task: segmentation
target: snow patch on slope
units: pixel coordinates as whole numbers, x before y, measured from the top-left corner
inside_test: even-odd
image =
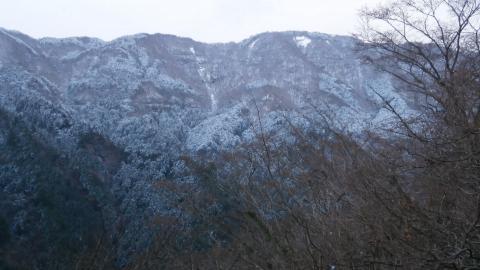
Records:
[[[297,36],[295,37],[294,38],[295,43],[296,41],[297,46],[303,48],[307,48],[308,46],[312,41],[311,39],[305,36]]]
[[[248,46],[250,50],[254,48],[256,43],[257,43],[258,39],[255,39],[255,40],[251,42]]]
[[[250,59],[252,55],[252,52],[255,48],[256,43],[257,45],[258,39],[253,39],[255,40],[251,41],[249,45],[248,44],[247,58]]]
[[[215,94],[216,90],[210,85],[211,79],[212,81],[211,75],[208,71],[204,65],[205,60],[201,57],[197,56],[195,49],[192,46],[190,49],[191,53],[195,56],[196,64],[197,62],[198,67],[197,71],[201,78],[204,84],[207,89],[210,99],[211,105],[211,111],[216,111],[218,106],[218,102]]]

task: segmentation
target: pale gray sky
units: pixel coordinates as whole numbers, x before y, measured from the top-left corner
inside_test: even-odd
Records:
[[[92,36],[108,40],[124,35],[138,33],[162,33],[183,36],[206,42],[219,42],[238,41],[258,33],[268,31],[301,30],[337,34],[350,34],[356,30],[358,9],[365,5],[375,5],[383,0],[0,0],[0,27],[20,31],[37,38],[44,37]]]

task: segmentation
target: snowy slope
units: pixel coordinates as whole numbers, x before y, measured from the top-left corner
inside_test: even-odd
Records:
[[[392,117],[381,105],[376,92],[391,100],[398,111],[407,114],[414,114],[412,101],[403,93],[397,92],[389,77],[382,76],[361,62],[354,49],[357,41],[350,37],[301,32],[262,33],[238,43],[216,44],[204,44],[191,39],[159,34],[142,34],[127,36],[108,42],[93,38],[79,37],[63,39],[45,38],[37,40],[18,32],[0,29],[0,111],[26,127],[16,137],[32,139],[34,143],[24,143],[17,156],[11,150],[7,160],[16,160],[31,156],[41,160],[30,147],[40,145],[55,154],[52,162],[64,162],[72,172],[63,179],[74,180],[90,202],[93,198],[102,214],[104,225],[113,238],[118,237],[119,251],[127,254],[147,240],[149,235],[135,233],[146,231],[147,219],[157,214],[169,215],[175,212],[175,194],[170,191],[154,189],[157,184],[166,181],[191,181],[183,178],[184,165],[180,157],[185,154],[212,153],[221,150],[233,149],[240,144],[250,142],[262,132],[267,133],[276,143],[289,142],[288,124],[320,132],[322,127],[314,126],[305,119],[320,118],[317,113],[323,113],[334,127],[358,134],[367,129],[376,130]],[[11,186],[22,186],[25,177],[37,173],[22,168],[13,163],[1,164],[0,177],[0,191],[21,197],[23,191],[12,191]],[[11,149],[11,132],[0,125],[0,149]],[[20,226],[29,222],[20,212],[9,211]],[[43,168],[48,177],[52,177],[48,168]]]

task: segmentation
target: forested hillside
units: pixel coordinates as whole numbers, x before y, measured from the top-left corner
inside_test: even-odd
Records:
[[[0,29],[0,269],[480,269],[480,77],[479,2],[471,0],[408,1],[398,0],[387,5],[361,11],[361,30],[354,36],[337,36],[305,32],[278,32],[258,34],[239,43],[207,44],[171,35],[143,34],[127,36],[108,42],[88,37],[35,39],[18,32]]]

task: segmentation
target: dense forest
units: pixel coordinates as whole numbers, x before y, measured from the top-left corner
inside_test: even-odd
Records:
[[[153,224],[159,231],[151,247],[135,259],[128,269],[480,269],[480,47],[478,19],[480,4],[475,1],[418,1],[400,0],[387,7],[363,10],[361,14],[365,28],[358,36],[361,41],[358,50],[375,50],[365,61],[376,66],[379,72],[390,73],[423,99],[421,114],[413,118],[404,117],[384,98],[384,105],[396,118],[396,124],[386,128],[382,134],[372,132],[356,137],[328,127],[328,111],[312,117],[323,130],[321,134],[307,133],[293,124],[289,125],[295,143],[276,144],[259,128],[255,141],[228,152],[220,153],[212,160],[204,156],[185,157],[192,176],[199,178],[201,185],[193,190],[178,184],[157,188],[171,188],[181,197],[179,217],[165,220],[159,219]],[[102,267],[102,260],[108,253],[108,248],[92,250],[80,261],[93,268]]]
[[[83,229],[94,231],[85,245],[73,247],[70,241],[65,247],[75,249],[62,258],[59,253],[46,264],[45,269],[316,269],[480,269],[480,2],[472,0],[397,0],[387,5],[364,9],[360,12],[361,26],[356,36],[355,52],[361,55],[362,64],[372,66],[378,74],[386,74],[395,80],[395,86],[416,101],[415,114],[406,114],[396,106],[395,100],[374,89],[377,100],[391,119],[375,129],[356,132],[335,125],[335,112],[311,104],[312,110],[301,116],[304,126],[287,115],[282,119],[281,136],[265,126],[261,105],[254,103],[251,115],[255,124],[252,128],[252,139],[229,148],[180,154],[179,159],[184,167],[180,172],[166,171],[148,192],[167,194],[173,204],[169,215],[155,215],[147,221],[150,232],[144,245],[135,252],[127,253],[128,260],[118,263],[118,244],[106,233],[99,233],[101,225],[94,219]],[[45,197],[35,199],[37,205],[57,204],[56,192],[65,192],[63,178],[76,179],[75,160],[66,163],[49,148],[27,136],[21,121],[0,119],[0,127],[15,127],[17,140],[25,140],[42,154],[34,160],[36,166],[46,166],[57,172],[59,179],[54,179],[57,190],[46,190]],[[111,161],[105,170],[114,170],[127,153],[92,130],[87,130],[79,143],[83,159],[93,158],[100,148],[103,159]],[[0,217],[0,269],[32,269],[28,257],[23,261],[17,261],[20,253],[12,248],[8,222]],[[61,215],[68,222],[62,226],[69,228],[91,215],[101,215],[97,205],[81,198],[70,215]],[[10,138],[8,151],[16,151],[15,139]],[[95,170],[95,165],[89,165],[89,172],[101,181]],[[69,189],[74,197],[85,190]],[[0,110],[0,116],[9,114]]]

